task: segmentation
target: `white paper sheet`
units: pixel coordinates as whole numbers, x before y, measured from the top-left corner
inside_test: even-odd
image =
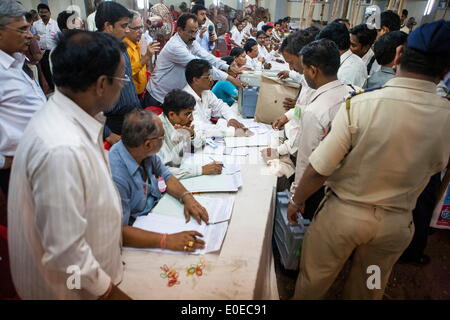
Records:
[[[264,134],[258,134],[251,137],[226,137],[225,139],[225,143],[227,148],[248,147],[265,146],[269,145],[270,139],[270,132],[268,132]]]

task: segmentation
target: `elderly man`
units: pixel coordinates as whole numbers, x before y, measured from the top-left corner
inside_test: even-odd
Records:
[[[132,68],[129,55],[124,47],[122,54],[124,58],[126,71],[125,74],[125,84],[120,93],[120,98],[116,106],[111,110],[104,113],[106,117],[104,136],[107,141],[111,144],[117,143],[120,139],[123,121],[126,114],[141,105],[136,93],[136,89],[132,80]],[[95,17],[98,30],[112,35],[121,41],[125,38],[127,33],[129,33],[129,21],[132,16],[129,10],[118,3],[106,1],[100,4]]]
[[[338,46],[340,55],[340,65],[338,73],[338,79],[343,83],[354,87],[355,89],[362,88],[366,82],[367,78],[367,67],[362,59],[350,50],[350,36],[347,28],[344,24],[333,22],[320,31],[316,39],[328,39],[333,41]]]
[[[183,89],[186,85],[186,80],[184,76],[186,66],[191,60],[199,58],[209,61],[214,67],[212,71],[212,75],[215,80],[228,80],[238,87],[242,87],[242,82],[233,76],[226,73],[230,68],[226,62],[212,55],[206,51],[195,41],[198,30],[198,20],[196,16],[192,14],[182,14],[177,21],[177,33],[168,41],[159,55],[154,71],[147,86],[147,92],[144,103],[148,106],[159,106],[163,101],[166,94],[173,89]],[[230,70],[234,76],[237,70]]]
[[[118,100],[123,83],[125,68],[119,41],[107,34],[70,30],[62,36],[52,54],[52,60],[54,79],[57,90],[44,107],[31,120],[18,147],[13,165],[8,208],[8,238],[11,255],[11,267],[14,284],[20,297],[26,299],[129,299],[117,286],[122,280],[123,268],[120,254],[121,246],[121,213],[120,200],[110,175],[110,171],[102,140],[102,126],[94,117],[100,112],[112,108]],[[78,280],[68,281],[69,277],[75,274]]]
[[[201,131],[195,130],[193,123],[193,114],[196,104],[196,100],[191,94],[179,89],[174,89],[166,96],[162,105],[163,113],[159,116],[163,125],[165,133],[163,144],[161,149],[158,154],[164,164],[168,166],[171,172],[179,179],[187,178],[202,175],[221,174],[222,168],[220,163],[214,162],[204,165],[192,163],[187,164],[182,163],[183,157],[186,153],[191,153],[191,148],[198,149],[203,147],[205,140]]]
[[[23,70],[26,58],[24,54],[27,50],[33,37],[30,31],[30,25],[25,19],[26,10],[14,0],[5,0],[0,3],[0,117],[0,189],[7,195],[9,182],[10,170],[16,149],[25,129],[33,114],[45,104],[46,98],[37,82],[31,79]]]
[[[195,98],[196,102],[194,113],[194,119],[193,123],[196,129],[201,131],[204,136],[209,137],[240,136],[247,134],[249,135],[253,134],[243,124],[236,120],[236,116],[228,105],[224,102],[216,97],[211,90],[212,86],[212,78],[210,72],[211,66],[206,60],[194,59],[186,66],[185,78],[188,84],[183,90],[189,93]],[[211,124],[211,117],[223,118],[215,124]]]
[[[422,26],[411,33],[405,48],[396,50],[397,76],[387,82],[383,88],[348,98],[338,111],[329,134],[314,151],[309,158],[309,164],[288,207],[288,219],[293,223],[297,222],[296,213],[304,211],[304,202],[326,182],[329,189],[326,199],[306,233],[302,248],[299,276],[294,297],[300,299],[318,299],[323,298],[349,257],[353,254],[351,270],[344,289],[343,299],[382,299],[393,266],[410,242],[414,231],[411,211],[415,207],[418,197],[432,176],[446,168],[450,154],[449,136],[450,102],[436,94],[436,85],[450,70],[449,56],[450,52],[450,21],[439,20]],[[392,116],[393,108],[396,116]]]
[[[132,70],[133,81],[136,89],[136,93],[141,97],[145,93],[145,89],[147,82],[147,65],[152,58],[154,53],[159,50],[159,43],[153,43],[147,46],[146,54],[141,55],[141,49],[140,42],[144,29],[143,21],[141,16],[138,12],[132,11],[132,18],[126,36],[123,41],[127,44],[127,52],[130,59]],[[143,107],[147,107],[144,104]]]
[[[190,231],[167,235],[147,231],[131,226],[137,217],[148,214],[162,196],[163,191],[184,202],[185,208],[186,223],[190,220],[191,214],[200,225],[202,221],[208,223],[208,215],[205,208],[200,205],[189,191],[175,178],[157,155],[162,146],[165,133],[161,120],[153,113],[147,110],[135,110],[127,115],[124,122],[122,140],[112,147],[109,155],[113,179],[120,194],[122,205],[122,232],[124,245],[132,247],[145,248],[166,248],[172,250],[193,252],[196,248],[204,248],[204,242],[195,236],[203,237],[198,232]]]
[[[42,3],[37,6],[39,16],[41,17],[41,20],[36,21],[33,25],[31,30],[33,34],[37,36],[40,48],[44,51],[44,55],[40,62],[42,68],[43,74],[48,84],[50,90],[53,91],[54,90],[54,86],[52,78],[52,74],[50,66],[49,59],[50,52],[54,49],[55,45],[56,38],[58,33],[61,32],[56,21],[51,18],[51,14],[49,6]]]

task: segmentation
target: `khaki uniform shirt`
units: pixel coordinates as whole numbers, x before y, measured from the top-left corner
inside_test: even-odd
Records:
[[[326,183],[340,199],[352,202],[377,206],[392,211],[410,211],[415,207],[417,199],[432,175],[444,169],[448,162],[450,154],[450,102],[436,94],[436,85],[428,81],[396,77],[387,82],[384,88],[353,97],[350,101],[350,126],[345,104],[342,105],[332,124],[333,129],[312,154],[309,159],[312,166],[320,175],[331,176]]]

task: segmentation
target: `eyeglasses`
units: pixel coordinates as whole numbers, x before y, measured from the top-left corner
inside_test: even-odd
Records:
[[[144,30],[144,26],[138,26],[136,27],[130,27],[128,28],[134,31]]]
[[[31,27],[29,26],[25,26],[20,28],[16,28],[5,25],[6,26],[0,26],[1,29],[2,27],[8,29],[16,31],[20,33],[26,34],[27,33],[31,33]]]
[[[124,84],[125,84],[131,81],[129,77],[127,77],[129,76],[125,74],[123,78],[119,77],[115,77],[111,76],[109,78],[118,80],[122,82]]]

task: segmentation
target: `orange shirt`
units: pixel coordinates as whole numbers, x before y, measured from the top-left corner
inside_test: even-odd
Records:
[[[138,96],[144,92],[147,84],[146,65],[141,65],[140,60],[141,60],[140,45],[139,43],[134,43],[127,38],[124,38],[124,42],[126,43],[127,47],[127,51],[131,62],[133,81],[135,85]]]

